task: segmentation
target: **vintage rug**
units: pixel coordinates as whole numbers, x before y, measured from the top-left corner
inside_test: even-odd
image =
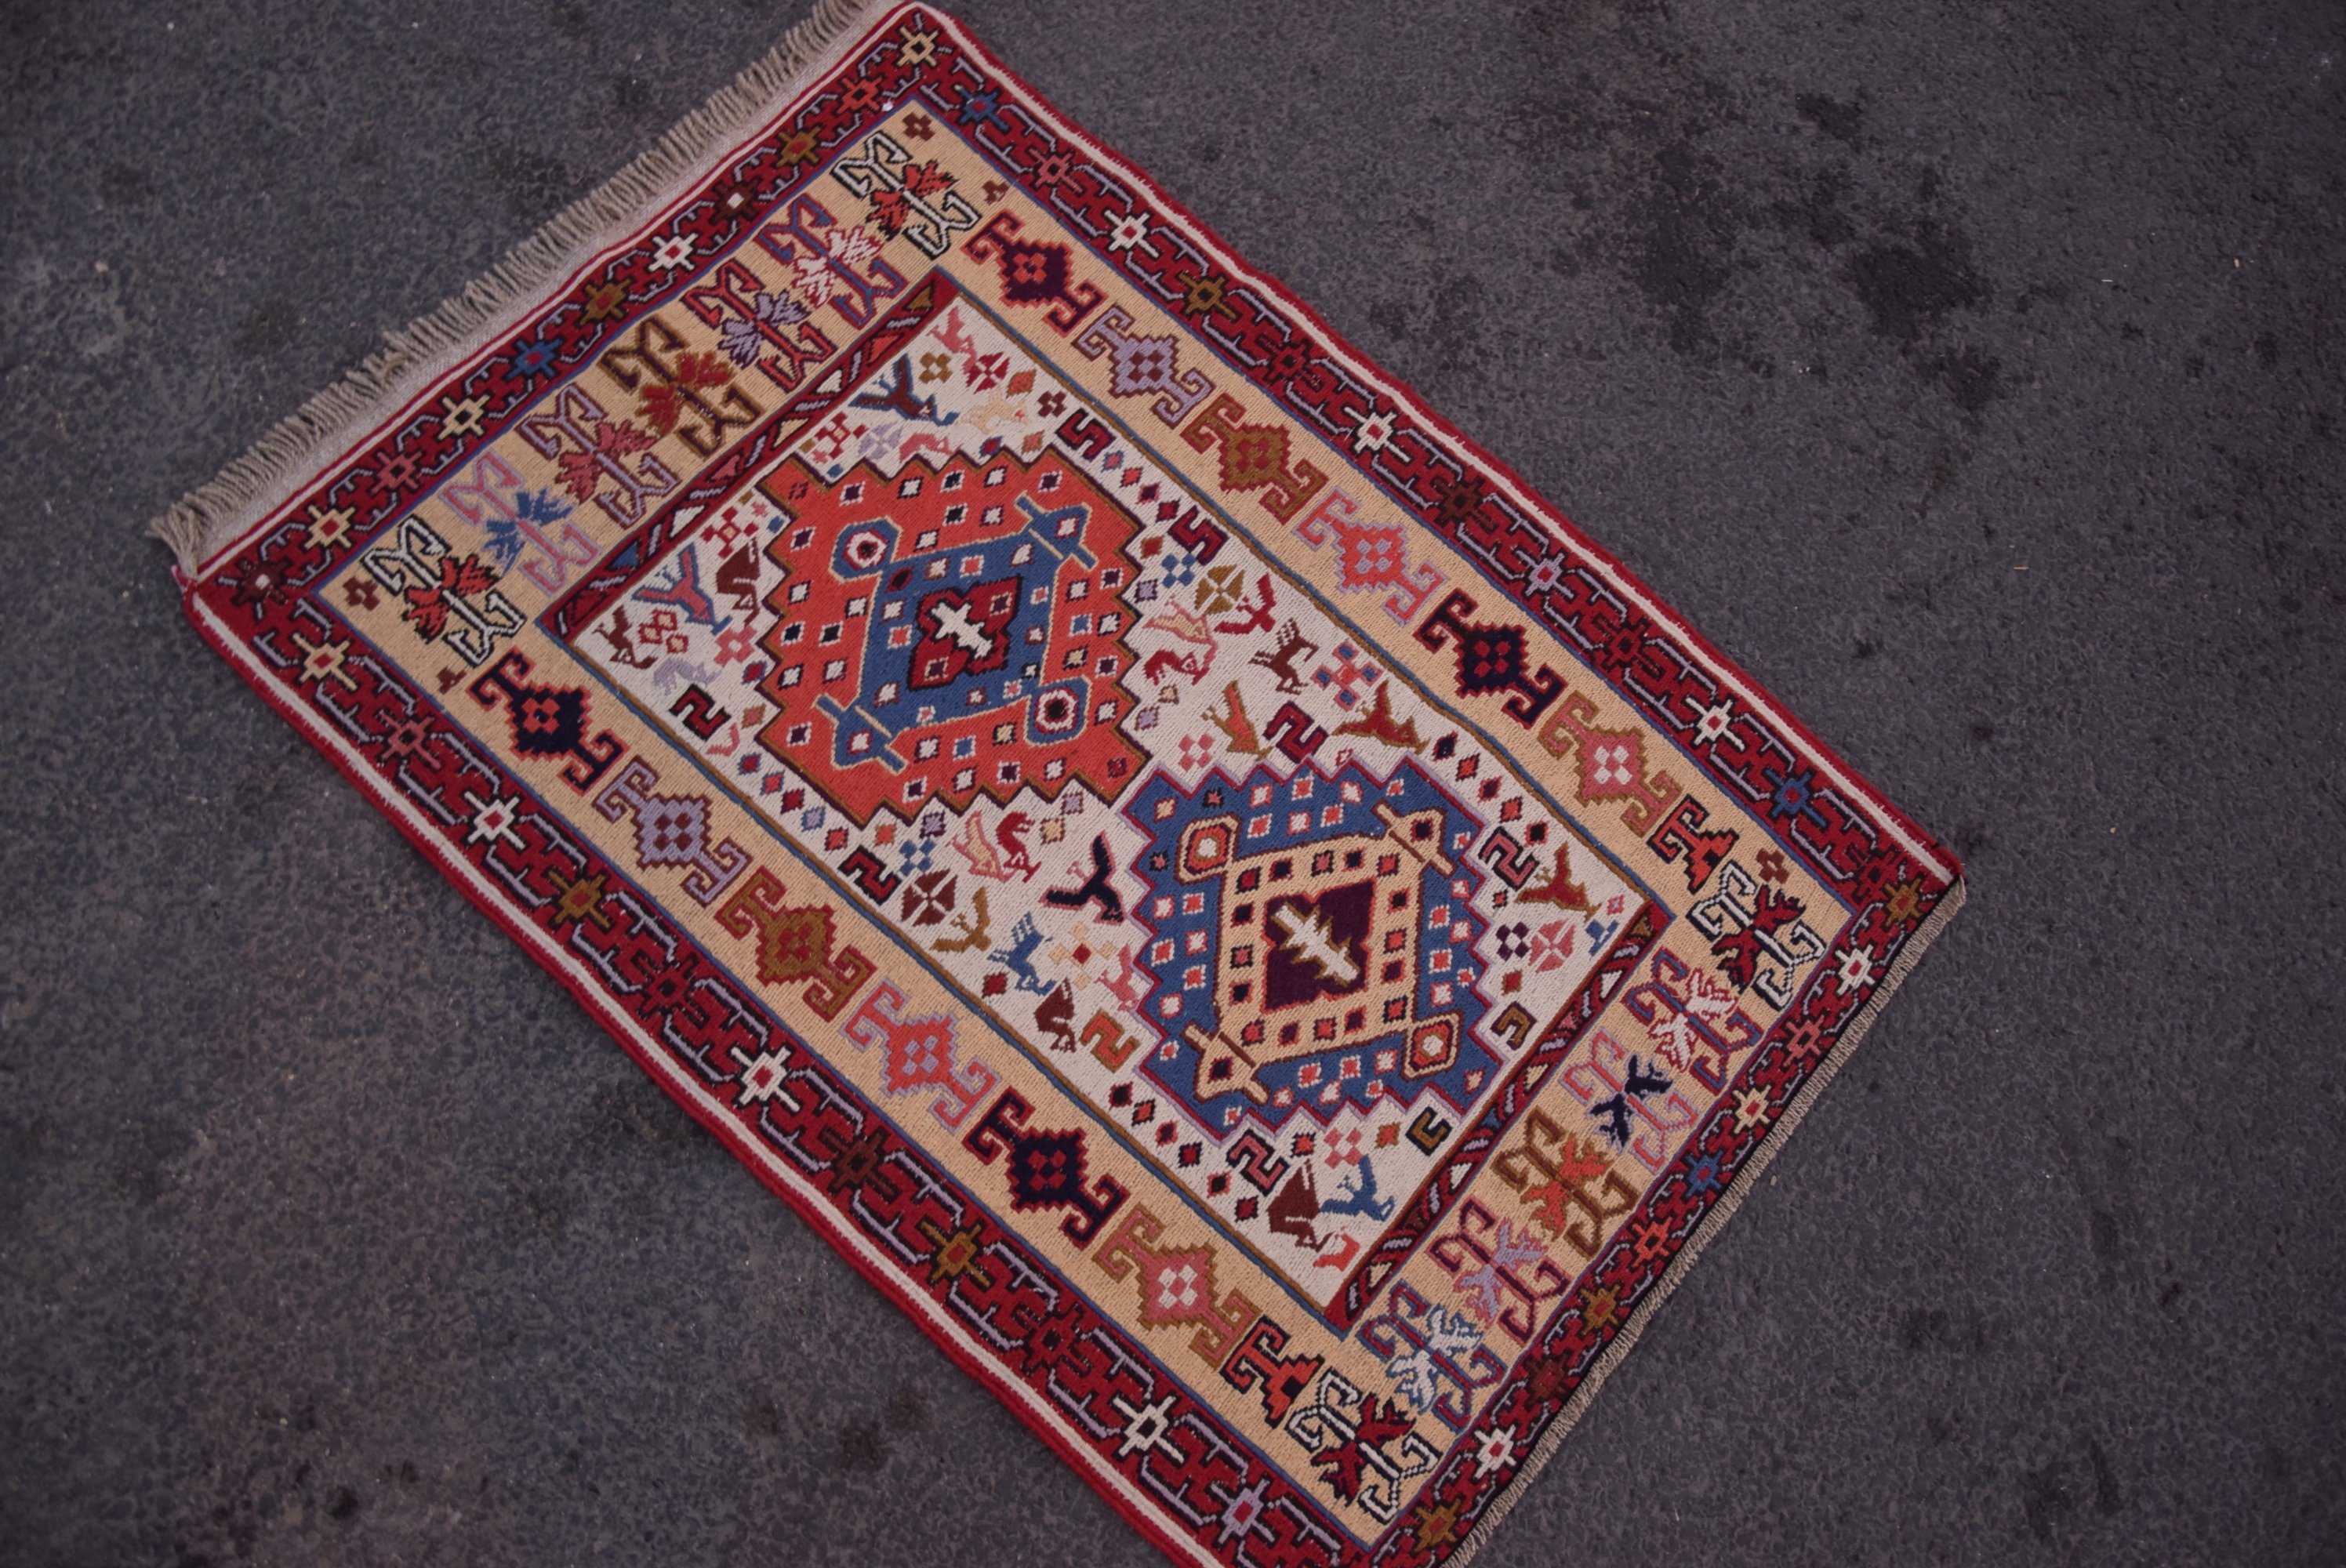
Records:
[[[831,5],[627,171],[161,520],[200,632],[740,1157],[1174,1559],[1202,1564],[1457,1563],[1476,1547],[1961,899],[1959,865],[1562,517],[931,7]]]

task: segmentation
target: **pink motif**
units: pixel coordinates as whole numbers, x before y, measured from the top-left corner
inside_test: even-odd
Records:
[[[1412,623],[1422,606],[1445,581],[1444,575],[1429,563],[1409,564],[1403,529],[1399,525],[1362,522],[1354,501],[1340,489],[1331,489],[1316,508],[1296,525],[1299,535],[1317,548],[1335,542],[1338,586],[1348,593],[1391,587],[1393,591],[1383,601],[1385,609],[1404,626]]]
[[[841,1027],[843,1036],[859,1047],[879,1044],[883,1050],[882,1086],[892,1097],[933,1085],[944,1093],[931,1108],[947,1128],[958,1128],[976,1104],[997,1085],[994,1071],[974,1059],[957,1066],[954,1060],[954,1030],[951,1019],[942,1015],[905,1018],[900,1015],[907,998],[893,983],[880,982],[855,1013]]]

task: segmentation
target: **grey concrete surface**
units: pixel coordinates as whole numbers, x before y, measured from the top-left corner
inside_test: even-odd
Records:
[[[2340,419],[2345,11],[2317,0],[2047,7],[1844,0],[1718,5],[968,1],[963,11],[1011,64],[1548,493],[1970,862],[1974,901],[1489,1550],[1485,1563],[2307,1563],[2346,1560],[2341,1460],[2341,741],[2346,581]],[[694,105],[796,18],[760,4],[15,0],[0,7],[0,1562],[15,1564],[1148,1563],[1154,1552],[729,1158],[197,641],[140,523]]]

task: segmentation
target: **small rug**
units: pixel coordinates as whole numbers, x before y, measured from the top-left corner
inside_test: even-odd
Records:
[[[199,631],[740,1159],[1175,1560],[1206,1564],[1461,1563],[1499,1518],[1961,900],[1960,866],[1551,507],[931,7],[825,5],[776,52],[611,182],[161,520]]]

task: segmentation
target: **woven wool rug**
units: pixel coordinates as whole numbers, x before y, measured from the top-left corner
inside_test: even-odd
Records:
[[[770,57],[610,184],[162,519],[199,629],[465,893],[552,972],[668,1092],[1170,1556],[1195,1563],[1458,1563],[1482,1541],[1961,900],[1960,867],[1566,521],[931,8],[826,5]]]

